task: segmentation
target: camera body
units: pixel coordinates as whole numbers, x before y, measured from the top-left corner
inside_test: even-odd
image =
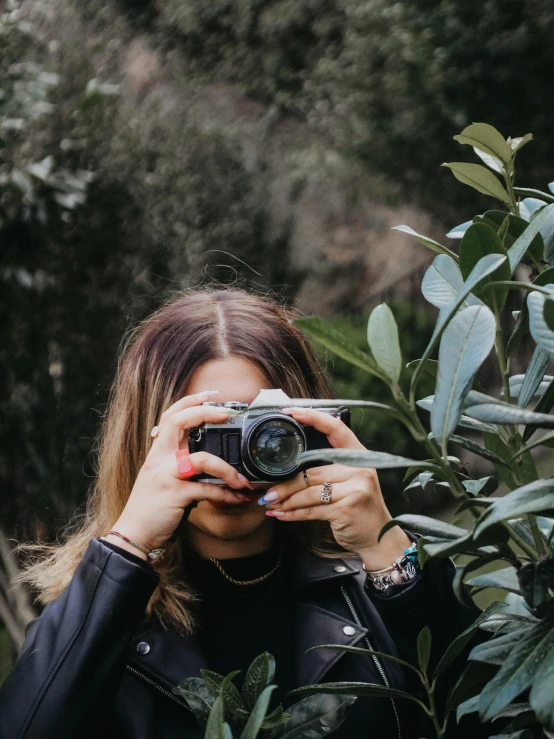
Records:
[[[262,391],[251,405],[234,401],[223,403],[208,402],[203,404],[222,408],[229,412],[229,419],[219,423],[205,423],[191,430],[189,436],[189,452],[205,451],[223,459],[253,483],[277,483],[291,478],[300,471],[314,464],[299,464],[297,459],[301,452],[316,449],[329,449],[330,445],[325,435],[311,427],[295,421],[290,415],[282,413],[282,408],[292,407],[296,404],[280,390]],[[334,407],[318,406],[318,400],[302,400],[302,405],[339,418],[350,427],[350,410],[345,407]],[[192,478],[197,481],[224,484],[223,480],[202,473]]]

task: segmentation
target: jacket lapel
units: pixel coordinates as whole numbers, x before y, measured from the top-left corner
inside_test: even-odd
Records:
[[[198,641],[194,634],[185,636],[180,635],[171,630],[166,631],[160,626],[155,626],[150,629],[137,635],[130,645],[127,657],[127,664],[153,680],[160,685],[170,691],[184,679],[190,677],[201,677],[200,670],[207,667],[204,656],[201,651]]]
[[[296,672],[299,685],[308,685],[318,683],[345,652],[337,649],[311,649],[324,644],[329,644],[345,646],[355,646],[366,635],[368,630],[336,614],[309,603],[298,603],[296,611]]]

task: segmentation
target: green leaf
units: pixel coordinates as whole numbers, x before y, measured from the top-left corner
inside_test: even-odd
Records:
[[[208,689],[201,678],[187,678],[174,688],[172,692],[185,700],[192,711],[198,723],[201,727],[205,726],[213,704],[215,700],[214,696]]]
[[[467,530],[442,521],[421,515],[411,514],[400,514],[394,519],[390,520],[384,525],[379,534],[379,541],[389,529],[395,526],[401,526],[420,534],[435,536],[450,540],[455,540],[468,534]]]
[[[480,701],[480,713],[482,720],[492,719],[498,712],[502,710],[515,698],[532,685],[539,669],[543,665],[554,645],[554,615],[552,613],[527,632],[526,637],[517,644],[494,678],[486,685],[481,694]],[[531,698],[531,705],[538,714],[537,708]]]
[[[279,727],[267,735],[267,739],[319,739],[324,736],[335,731],[344,721],[356,698],[344,695],[328,695],[321,693],[309,696],[295,703],[286,710],[291,717],[284,727]]]
[[[509,377],[510,395],[512,399],[519,398],[525,375],[519,374]],[[554,377],[550,375],[544,375],[539,385],[535,391],[533,397],[542,396],[549,386]]]
[[[475,577],[467,581],[467,585],[477,588],[484,588],[491,587],[504,589],[508,591],[520,594],[520,588],[517,573],[514,567],[508,567],[506,568],[482,574]]]
[[[506,353],[507,357],[511,357],[511,356],[522,340],[529,333],[529,318],[526,300],[522,303],[522,308],[518,315],[515,327],[508,341],[506,348]]]
[[[517,152],[531,141],[533,140],[533,134],[529,133],[521,137],[512,138],[508,140],[509,143],[514,154]]]
[[[496,500],[489,508],[484,511],[476,522],[475,535],[479,534],[495,523],[511,518],[515,518],[528,513],[539,513],[549,515],[554,511],[554,479],[548,479],[537,480],[521,487]]]
[[[200,671],[205,684],[208,689],[216,697],[220,695],[223,699],[224,707],[236,715],[242,708],[240,693],[236,687],[231,681],[241,671],[234,671],[225,677],[215,672],[205,669],[201,669]]]
[[[457,707],[456,714],[456,719],[458,723],[463,716],[478,711],[479,703],[479,696],[477,695],[468,699],[462,703]]]
[[[272,655],[267,652],[264,652],[254,659],[248,669],[244,682],[241,695],[242,702],[245,708],[252,711],[259,695],[273,681],[275,673],[275,661]]]
[[[242,733],[240,739],[257,739],[261,727],[264,720],[271,697],[272,692],[275,690],[276,686],[270,685],[263,690],[258,697]]]
[[[318,316],[296,318],[292,322],[302,331],[320,344],[352,364],[386,381],[388,379],[371,356],[357,348],[354,343],[337,330],[324,319]]]
[[[440,165],[450,169],[454,175],[459,181],[472,187],[482,193],[493,197],[510,206],[511,202],[508,194],[497,178],[487,169],[480,165],[461,162],[453,162]]]
[[[506,141],[499,131],[489,124],[481,123],[473,123],[465,128],[460,135],[452,137],[460,143],[469,145],[500,161],[504,165],[510,165],[512,160],[512,148]]]
[[[554,683],[554,648],[551,647],[548,652],[544,657],[540,666],[535,675],[529,697],[530,704],[535,713],[538,720],[544,727],[550,731],[554,731],[554,709],[553,692],[552,687]]]
[[[548,432],[538,439],[521,448],[513,455],[512,459],[515,460],[522,455],[526,453],[533,448],[542,445],[551,446],[554,441],[554,431],[552,432]]]
[[[519,624],[516,629],[511,630],[507,633],[501,634],[496,634],[489,640],[474,647],[470,653],[469,660],[494,665],[501,666],[505,663],[507,658],[513,651],[514,647],[518,645],[527,635],[533,625],[525,624],[522,628]]]
[[[534,188],[527,188],[517,187],[515,185],[513,189],[516,194],[525,196],[530,197],[534,197],[539,198],[548,202],[554,202],[554,197],[552,194],[544,192]]]
[[[463,480],[462,484],[467,491],[472,495],[476,496],[481,495],[490,495],[495,492],[498,487],[498,480],[493,477],[489,476],[475,480]],[[496,455],[492,455],[497,459],[499,459]],[[504,463],[501,459],[501,463],[504,464]],[[484,450],[488,452],[488,450]]]
[[[286,722],[292,718],[291,714],[284,712],[283,706],[280,703],[277,708],[265,717],[263,722],[261,726],[262,729],[273,729],[277,727],[282,727]]]
[[[541,384],[545,375],[549,362],[549,357],[538,345],[535,349],[530,361],[518,394],[518,406],[522,408],[526,407],[535,395]]]
[[[357,450],[332,448],[330,449],[313,450],[299,454],[298,461],[300,464],[313,461],[328,461],[355,467],[382,469],[389,469],[407,467],[436,469],[434,465],[428,462],[410,459],[403,457],[382,452],[367,450]]]
[[[534,736],[532,731],[527,728],[513,732],[496,735],[492,735],[489,739],[533,739]]]
[[[483,162],[488,168],[494,171],[499,174],[504,175],[505,169],[502,162],[498,158],[479,150],[477,147],[472,147],[475,153]],[[463,143],[470,143],[468,142],[460,142]]]
[[[307,650],[310,651],[317,649],[328,649],[348,652],[353,654],[374,656],[379,657],[396,662],[419,674],[419,671],[412,664],[392,655],[385,653],[363,648],[332,644],[328,644],[324,645],[318,645]]]
[[[469,220],[451,229],[446,235],[449,239],[461,239],[467,229],[471,225],[473,221]]]
[[[499,465],[510,468],[509,464],[491,451],[463,437],[453,434],[450,437],[450,442],[458,444],[467,450],[487,460]],[[483,478],[487,480],[492,478]],[[477,481],[469,481],[473,483]]]
[[[425,705],[415,696],[397,689],[387,687],[382,685],[360,682],[330,682],[322,684],[300,687],[288,693],[288,696],[301,696],[312,695],[318,693],[339,694],[345,694],[360,697],[376,697],[405,699],[416,702],[422,707]]]
[[[495,319],[491,311],[485,306],[472,306],[459,312],[450,322],[443,334],[440,345],[438,375],[435,396],[431,412],[431,428],[438,443],[443,446],[457,426],[462,414],[462,405],[473,384],[474,376],[494,345],[496,329]]]
[[[548,326],[544,318],[544,313],[545,305],[548,299],[544,294],[535,291],[530,293],[527,297],[527,304],[529,312],[529,323],[531,335],[537,344],[546,354],[551,360],[554,356],[554,332]],[[554,285],[546,287],[554,289]],[[552,296],[554,299],[554,291]]]
[[[498,232],[502,226],[507,225],[507,231],[502,240],[502,244],[505,249],[509,249],[521,235],[528,226],[528,222],[523,218],[498,210],[486,211],[482,216],[475,216],[475,222],[481,222],[485,223],[493,228]],[[527,257],[531,256],[539,262],[543,259],[544,253],[544,245],[542,237],[539,232],[532,241],[525,256]]]
[[[501,255],[491,254],[484,257],[477,263],[466,281],[463,290],[457,297],[440,309],[439,316],[431,339],[421,359],[421,363],[417,367],[412,377],[411,384],[412,391],[416,387],[419,380],[423,365],[435,348],[449,322],[461,306],[468,295],[503,263],[506,258]]]
[[[522,566],[517,573],[521,591],[530,608],[535,609],[539,607],[549,596],[549,589],[554,590],[554,559],[547,559],[528,563]]]
[[[402,367],[402,360],[398,334],[398,328],[392,312],[388,306],[383,303],[374,308],[368,320],[367,335],[368,343],[375,360],[380,367],[394,383],[398,383]]]
[[[213,704],[207,721],[205,735],[206,739],[225,739],[223,705],[222,699],[218,697]]]
[[[449,645],[439,661],[433,673],[433,679],[440,677],[462,652],[470,641],[482,623],[488,619],[491,615],[505,609],[505,603],[497,601],[487,607],[477,618],[474,622],[453,640]]]
[[[535,407],[534,412],[539,413],[549,413],[554,404],[554,379],[548,387],[540,399]],[[537,429],[529,427],[523,432],[523,441],[527,441]]]
[[[508,251],[508,256],[512,274],[518,265],[525,256],[533,241],[537,234],[541,233],[544,242],[546,259],[550,262],[549,253],[547,249],[547,242],[554,229],[554,203],[543,209],[532,221],[522,234],[516,240]],[[549,245],[550,257],[552,257],[552,245]]]
[[[428,626],[425,626],[419,633],[417,641],[417,651],[419,667],[423,674],[426,674],[429,662],[431,650],[432,640],[431,632]]]
[[[476,431],[483,433],[498,434],[498,430],[492,425],[482,423],[466,416],[462,415],[458,425]],[[431,411],[434,399],[434,396],[428,396],[416,402],[418,406],[427,411]]]
[[[392,230],[397,230],[414,236],[424,245],[433,251],[440,254],[444,254],[449,256],[456,260],[458,259],[457,255],[452,251],[434,240],[419,234],[410,227],[405,225],[399,225],[392,228]]]
[[[536,413],[515,407],[508,404],[493,403],[487,404],[481,403],[481,404],[466,406],[465,410],[465,414],[472,418],[486,423],[501,424],[518,424],[531,425],[546,428],[554,428],[554,417],[540,413]]]
[[[498,235],[494,229],[484,223],[474,223],[465,233],[460,246],[460,270],[465,280],[480,259],[487,254],[506,254]],[[510,267],[507,259],[488,277],[481,283],[481,287],[473,293],[484,302],[498,315],[505,303],[508,291],[505,287],[492,290],[483,290],[484,285],[496,281],[509,280],[511,275]]]
[[[432,264],[425,273],[421,286],[422,294],[429,303],[439,308],[448,304],[462,292],[464,287],[464,281],[457,262],[447,256],[443,255],[435,258]],[[463,302],[463,306],[476,305],[481,305],[483,302],[470,293]]]

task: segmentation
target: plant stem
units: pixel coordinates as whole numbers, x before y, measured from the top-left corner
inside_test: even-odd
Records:
[[[513,182],[515,171],[512,165],[512,172],[510,176],[507,172],[505,175],[505,180],[509,197],[512,205],[510,205],[512,214],[519,217],[519,209],[515,194],[513,187]]]
[[[536,548],[539,556],[545,556],[547,552],[545,546],[542,534],[538,525],[535,514],[528,514],[527,517],[533,537]]]
[[[511,402],[511,395],[509,386],[508,369],[507,361],[506,359],[503,335],[498,314],[495,314],[496,329],[495,346],[495,351],[497,355],[498,362],[501,375],[504,394],[504,400],[509,403]]]
[[[508,522],[504,521],[503,523],[504,527],[508,530],[510,537],[514,543],[528,555],[531,560],[537,561],[539,557],[537,553],[531,546],[527,544],[523,538],[519,536]]]
[[[426,691],[429,703],[429,709],[428,713],[433,723],[436,733],[437,739],[444,739],[444,730],[440,723],[436,707],[434,696],[435,681],[430,685],[425,675],[421,675],[421,680]]]

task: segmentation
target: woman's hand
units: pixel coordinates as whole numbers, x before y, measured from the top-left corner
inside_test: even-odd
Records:
[[[267,514],[283,521],[328,520],[335,539],[340,546],[359,555],[368,570],[377,570],[390,565],[412,542],[400,528],[394,527],[378,542],[378,535],[383,525],[392,518],[383,499],[376,471],[368,468],[359,468],[333,464],[307,470],[308,488],[303,473],[268,490],[260,500],[260,504],[271,504]],[[311,426],[326,435],[332,447],[364,449],[354,433],[338,418],[310,409],[291,408],[286,411],[300,423]],[[331,503],[324,503],[321,499],[324,482],[332,483]]]
[[[188,430],[205,422],[220,422],[227,419],[229,415],[225,410],[212,406],[200,405],[207,395],[201,394],[183,397],[163,413],[158,426],[159,432],[138,475],[126,505],[118,520],[112,528],[150,549],[158,548],[168,540],[181,521],[185,507],[193,502],[207,499],[229,504],[242,502],[246,497],[239,492],[232,492],[224,486],[215,484],[192,482],[179,476],[175,451],[188,444]],[[205,452],[195,452],[189,456],[196,473],[204,472],[225,481],[226,485],[237,491],[252,485],[230,465],[218,457]],[[119,538],[110,539],[115,544],[124,545]]]

